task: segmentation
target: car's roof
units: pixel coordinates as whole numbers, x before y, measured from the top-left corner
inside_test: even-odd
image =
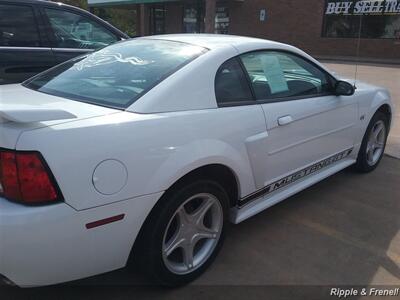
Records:
[[[17,3],[34,4],[42,4],[44,3],[50,5],[56,6],[60,6],[61,5],[75,8],[79,9],[80,8],[63,3],[55,2],[47,0],[11,0],[13,1],[5,0],[0,0],[0,2],[12,2]]]
[[[205,48],[212,49],[230,46],[237,47],[251,43],[264,43],[266,48],[278,48],[284,44],[268,40],[250,37],[236,36],[232,35],[210,34],[166,34],[164,35],[160,35],[145,37],[145,38],[166,40],[182,42],[200,46]]]
[[[68,9],[77,11],[92,15],[89,11],[83,9],[76,6],[71,5],[64,3],[59,2],[55,2],[48,0],[0,0],[0,4],[2,2],[11,2],[16,4],[20,4],[39,5],[43,5],[57,7],[63,7]]]
[[[215,91],[215,79],[219,68],[227,61],[244,53],[267,50],[288,52],[306,59],[315,65],[329,73],[326,68],[310,56],[298,48],[285,44],[256,38],[226,35],[206,34],[173,34],[169,35],[163,35],[143,37],[124,42],[128,48],[130,43],[133,43],[137,40],[144,39],[148,39],[154,42],[161,41],[179,42],[204,47],[210,49],[172,75],[163,80],[154,88],[149,91],[128,107],[127,111],[146,114],[151,113],[186,111],[196,110],[213,109],[217,107]]]

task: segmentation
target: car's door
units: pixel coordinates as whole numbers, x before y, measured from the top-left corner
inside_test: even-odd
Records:
[[[52,45],[52,48],[57,64],[80,55],[102,48],[122,39],[121,38],[104,26],[88,16],[65,8],[56,8],[44,5],[42,6],[41,12],[46,22],[48,29],[47,31]]]
[[[335,80],[328,73],[312,62],[298,55],[289,52],[271,51],[257,51],[242,55],[241,60],[246,71],[257,101],[262,106],[266,120],[268,136],[263,158],[255,166],[255,175],[258,189],[282,178],[285,178],[306,167],[311,166],[342,152],[338,158],[343,159],[350,154],[349,150],[354,146],[355,126],[358,116],[358,104],[352,96],[334,96],[334,88]],[[320,168],[316,168],[311,172],[303,172],[308,175]],[[328,167],[329,163],[323,163],[322,167]],[[332,158],[332,162],[337,160]]]
[[[45,35],[42,34],[43,23],[38,12],[34,6],[28,4],[24,4],[9,2],[0,2],[0,84],[4,84],[20,82],[34,75],[51,67],[55,64],[54,58]]]
[[[256,190],[254,178],[254,167],[258,167],[265,157],[266,137],[267,139],[265,117],[262,107],[255,100],[251,90],[250,84],[243,69],[239,59],[235,57],[227,61],[221,65],[216,75],[215,82],[215,89],[216,99],[219,107],[218,112],[221,116],[220,119],[224,120],[224,126],[232,128],[237,128],[233,134],[226,138],[234,142],[235,146],[240,148],[244,156],[244,161],[248,158],[251,163],[249,166],[248,182],[242,185],[241,191],[244,197]]]

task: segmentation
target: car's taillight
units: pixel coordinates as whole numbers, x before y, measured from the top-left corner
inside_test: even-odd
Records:
[[[55,182],[49,169],[43,159],[40,153],[34,152],[3,150],[0,149],[0,195],[7,199],[27,204],[36,204],[53,203],[59,201],[61,197]]]
[[[11,199],[19,200],[21,195],[20,194],[16,162],[16,157],[14,152],[2,151],[0,154],[0,187],[1,185],[0,191],[6,198]]]

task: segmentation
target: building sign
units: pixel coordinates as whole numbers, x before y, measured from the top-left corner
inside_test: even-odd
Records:
[[[400,39],[400,0],[358,0],[354,1],[348,0],[326,0],[325,12],[324,13],[323,37],[338,38],[358,38],[383,39]]]
[[[325,12],[326,15],[340,15],[338,14],[353,15],[368,14],[387,15],[400,14],[400,1],[394,0],[365,0],[361,1],[328,1]]]
[[[261,9],[260,12],[260,21],[263,22],[266,20],[266,11],[265,9]]]

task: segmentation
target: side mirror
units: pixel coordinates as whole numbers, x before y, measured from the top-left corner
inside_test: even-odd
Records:
[[[355,87],[351,84],[345,81],[337,81],[335,85],[335,94],[338,96],[350,96],[354,94],[355,92]]]

